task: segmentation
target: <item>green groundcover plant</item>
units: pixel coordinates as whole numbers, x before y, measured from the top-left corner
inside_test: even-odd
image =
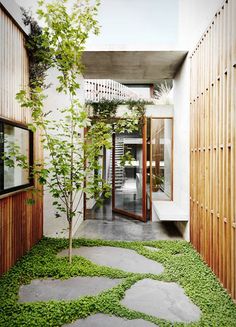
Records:
[[[130,273],[107,267],[97,265],[80,256],[73,256],[72,265],[68,265],[68,258],[60,258],[56,256],[59,251],[69,246],[68,240],[44,238],[7,273],[0,280],[0,326],[59,326],[99,312],[129,319],[135,319],[140,318],[153,323],[161,327],[179,326],[224,327],[236,327],[236,307],[226,292],[221,286],[217,279],[190,244],[184,241],[164,241],[128,242],[93,240],[78,239],[73,241],[73,247],[88,246],[112,246],[132,249],[146,257],[161,263],[165,269],[163,273],[158,275]],[[187,296],[202,310],[200,321],[187,324],[171,322],[131,310],[121,305],[120,300],[124,297],[126,290],[139,280],[147,277],[168,282],[175,282],[182,286]],[[18,303],[18,291],[20,285],[30,283],[31,279],[46,278],[53,278],[66,279],[73,276],[105,276],[111,278],[121,278],[120,285],[105,291],[96,296],[85,296],[77,300],[67,301],[53,301],[29,303]],[[155,252],[147,250],[144,245],[157,247],[161,251]]]

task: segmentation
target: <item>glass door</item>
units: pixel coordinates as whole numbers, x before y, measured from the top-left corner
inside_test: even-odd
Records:
[[[113,136],[113,148],[112,173],[113,171],[112,186],[113,191],[112,200],[113,211],[138,220],[146,221],[146,124],[145,122],[140,132],[123,134],[117,134]],[[122,159],[126,153],[127,158],[126,162]]]

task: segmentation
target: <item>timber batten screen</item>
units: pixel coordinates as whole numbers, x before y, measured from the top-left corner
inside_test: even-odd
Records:
[[[190,187],[191,223],[191,242],[200,253],[219,278],[232,297],[236,299],[236,201],[235,197],[236,177],[235,167],[236,153],[235,147],[236,105],[235,95],[236,91],[236,1],[230,0],[225,2],[216,14],[212,23],[204,34],[191,57],[191,97],[190,101],[191,115],[190,173],[191,177]]]

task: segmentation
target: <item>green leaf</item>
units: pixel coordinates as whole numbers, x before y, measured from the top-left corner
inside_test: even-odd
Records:
[[[27,204],[30,205],[34,205],[35,204],[35,200],[32,198],[28,198],[26,201]]]

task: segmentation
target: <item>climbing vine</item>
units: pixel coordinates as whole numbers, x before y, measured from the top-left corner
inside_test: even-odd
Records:
[[[92,108],[93,110],[91,114],[94,118],[104,119],[103,120],[115,118],[118,106],[122,104],[123,102],[120,100],[115,99],[109,100],[103,98],[98,102],[89,102],[91,101],[86,102],[87,109]]]
[[[29,60],[29,85],[30,89],[34,89],[38,86],[44,88],[46,88],[45,82],[46,74],[48,70],[52,65],[52,61],[51,52],[49,51],[49,47],[45,44],[43,36],[43,32],[37,21],[33,18],[30,12],[21,7],[23,17],[23,21],[25,25],[30,27],[30,32],[25,41],[25,47],[27,51],[27,55]]]
[[[145,106],[148,105],[152,105],[153,103],[152,101],[148,101],[140,99],[141,100],[134,100],[130,99],[126,101],[125,104],[127,104],[130,110],[135,110],[138,114],[141,119],[145,116]]]
[[[124,100],[113,99],[109,100],[105,99],[98,100],[100,101],[98,102],[92,102],[90,101],[86,102],[87,109],[92,108],[93,110],[91,114],[94,118],[97,118],[105,120],[108,122],[110,121],[114,122],[114,118],[118,117],[117,116],[117,110],[119,105],[127,105],[128,108],[130,112],[135,112],[135,113],[140,121],[142,121],[144,116],[145,116],[145,106],[147,105],[154,104],[152,103],[154,102],[141,99],[137,100],[130,99]]]

